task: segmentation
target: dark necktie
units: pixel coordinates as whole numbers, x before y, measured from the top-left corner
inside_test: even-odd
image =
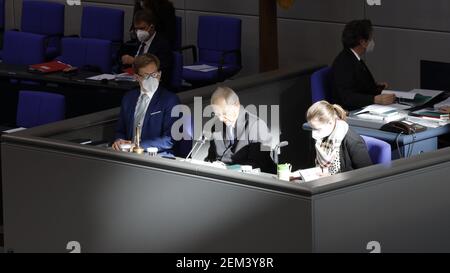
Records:
[[[138,53],[137,55],[139,56],[144,54],[145,49],[146,45],[144,42],[142,42]]]

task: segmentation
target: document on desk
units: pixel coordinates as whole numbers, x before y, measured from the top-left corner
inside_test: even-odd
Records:
[[[382,90],[382,94],[393,94],[398,98],[408,99],[413,100],[415,98],[416,94],[417,93],[401,91],[388,90],[384,90],[383,92]]]
[[[375,105],[370,105],[355,113],[352,115],[359,116],[357,115],[368,114],[377,115],[383,117],[385,117],[395,115],[399,113],[399,111],[409,108],[410,107],[406,105],[396,104],[388,105],[388,106],[373,104]]]
[[[87,80],[91,80],[100,81],[105,79],[108,80],[112,80],[116,78],[116,75],[110,74],[103,74],[99,75],[86,78]]]
[[[297,178],[301,178],[303,180],[301,181],[307,182],[315,180],[321,178],[320,173],[322,173],[322,171],[320,167],[313,167],[315,168],[304,169],[293,172],[292,171],[291,177]]]
[[[216,70],[218,70],[218,67],[214,66],[209,66],[211,65],[202,64],[204,65],[198,65],[184,66],[184,68],[191,70],[202,72],[208,72]]]

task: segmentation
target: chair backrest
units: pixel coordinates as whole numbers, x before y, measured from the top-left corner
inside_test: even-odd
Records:
[[[223,52],[233,50],[241,50],[241,20],[237,18],[218,16],[200,16],[198,20],[198,37],[199,61],[204,62],[218,63],[222,56]],[[240,61],[235,54],[230,54],[225,57],[225,64],[240,64]]]
[[[19,91],[19,97],[17,115],[17,126],[27,128],[33,127],[65,119],[65,98],[63,95],[51,93],[31,91]]]
[[[373,163],[374,164],[382,164],[391,162],[391,157],[392,155],[391,148],[390,144],[384,141],[371,137],[366,136],[362,136],[365,142],[370,156]]]
[[[3,53],[2,51],[3,62],[9,64],[25,65],[36,64],[44,62],[45,54],[45,36],[43,35],[23,32],[15,31],[5,31],[4,36]]]
[[[84,38],[91,38],[108,40],[114,42],[123,42],[124,24],[124,11],[119,9],[105,8],[101,7],[89,6],[84,6],[83,10],[80,36]]]
[[[105,73],[111,73],[112,68],[112,64],[111,53],[112,52],[111,41],[98,39],[76,38],[69,37],[71,38],[62,38],[62,55],[58,59],[73,66],[81,68],[85,66],[93,66],[99,68],[100,72]]]
[[[21,25],[21,30],[27,32],[46,35],[53,36],[64,36],[64,12],[65,8],[64,4],[52,2],[44,1],[36,1],[24,0],[22,8]]]
[[[178,16],[176,16],[176,28],[175,26],[176,31],[176,35],[174,43],[174,50],[180,49],[182,45],[182,18]]]
[[[325,67],[313,73],[311,77],[311,91],[312,103],[315,104],[313,103],[323,100],[331,101],[331,76],[332,68],[330,67]]]

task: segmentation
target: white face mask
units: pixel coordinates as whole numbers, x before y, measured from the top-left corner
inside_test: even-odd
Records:
[[[150,36],[149,32],[142,30],[137,30],[136,33],[138,39],[141,43],[147,41],[150,37]]]
[[[142,91],[146,93],[150,92],[154,92],[158,89],[159,85],[159,80],[156,78],[150,77],[147,79],[142,81]]]
[[[374,51],[375,45],[375,43],[373,39],[371,40],[370,40],[366,50],[366,52],[370,53]]]
[[[320,129],[316,130],[312,130],[312,138],[316,140],[324,139],[324,138],[328,137],[332,133],[334,129],[332,125],[328,124],[326,125],[325,125]]]

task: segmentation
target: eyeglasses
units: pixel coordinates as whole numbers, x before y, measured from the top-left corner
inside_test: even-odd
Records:
[[[150,77],[155,78],[155,79],[159,77],[161,73],[159,72],[155,72],[153,73],[141,75],[138,75],[144,80],[146,80],[150,78]]]

